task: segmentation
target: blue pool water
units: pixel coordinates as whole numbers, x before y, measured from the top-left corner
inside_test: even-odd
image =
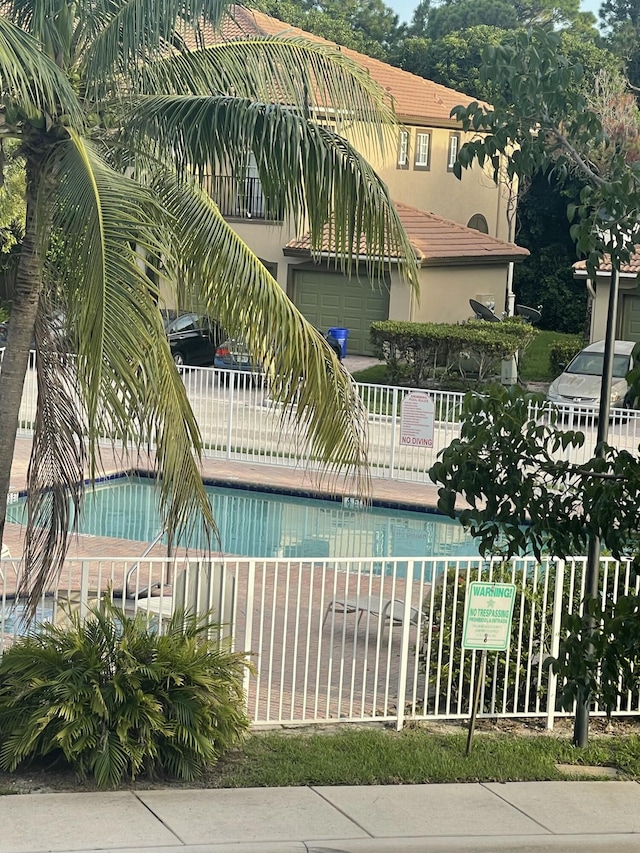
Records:
[[[209,486],[208,492],[221,539],[221,549],[224,554],[252,557],[303,558],[406,557],[451,557],[477,556],[478,552],[474,541],[457,521],[436,514],[378,507],[354,508],[340,502],[256,491]],[[160,533],[160,521],[157,506],[157,492],[152,480],[143,478],[109,480],[87,494],[84,511],[79,526],[80,533],[152,542]],[[8,506],[8,521],[23,522],[21,504]],[[179,544],[197,547],[197,542],[190,541]]]

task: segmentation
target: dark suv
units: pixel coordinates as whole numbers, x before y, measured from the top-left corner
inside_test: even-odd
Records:
[[[225,336],[224,332],[217,321],[195,313],[181,314],[166,323],[166,331],[174,361],[179,368],[185,365],[213,365],[216,349]]]

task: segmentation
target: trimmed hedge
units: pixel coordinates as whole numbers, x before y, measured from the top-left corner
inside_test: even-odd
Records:
[[[477,375],[479,381],[486,381],[492,373],[500,372],[500,361],[511,357],[518,351],[522,352],[539,332],[520,318],[510,318],[500,323],[492,323],[481,320],[471,320],[463,324],[416,323],[403,321],[379,321],[372,324],[371,339],[377,357],[386,361],[390,382],[406,384],[419,387],[425,383],[454,373],[464,377],[469,373]]]
[[[572,338],[557,342],[551,345],[549,349],[549,364],[554,377],[562,372],[563,369],[585,345],[582,337],[577,335]]]

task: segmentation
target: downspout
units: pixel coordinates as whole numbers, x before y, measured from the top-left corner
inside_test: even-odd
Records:
[[[589,303],[588,307],[589,311],[589,341],[592,341],[594,337],[594,307],[596,303],[596,293],[591,279],[587,276],[585,283],[589,298]]]
[[[508,317],[513,317],[515,314],[515,294],[513,290],[514,262],[512,261],[508,263],[507,276],[507,283],[506,287],[507,301],[506,308]]]
[[[508,230],[507,234],[509,243],[514,244],[515,218],[517,214],[517,206],[518,192],[514,188],[513,184],[514,178],[507,184],[508,188],[508,194],[505,213],[507,218]],[[513,290],[513,284],[515,263],[512,261],[508,263],[506,289],[506,312],[508,317],[513,317],[515,314],[515,294]]]

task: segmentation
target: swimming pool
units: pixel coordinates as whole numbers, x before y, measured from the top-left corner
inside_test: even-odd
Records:
[[[221,537],[221,551],[228,555],[283,558],[429,557],[478,556],[474,540],[457,521],[432,513],[373,506],[364,509],[351,506],[344,502],[217,486],[206,486]],[[152,479],[140,477],[111,479],[87,494],[78,532],[92,535],[151,542],[159,536],[161,528],[157,505],[157,492]],[[8,521],[23,522],[23,508],[20,503],[8,506]],[[196,541],[178,543],[183,546],[198,547]]]

